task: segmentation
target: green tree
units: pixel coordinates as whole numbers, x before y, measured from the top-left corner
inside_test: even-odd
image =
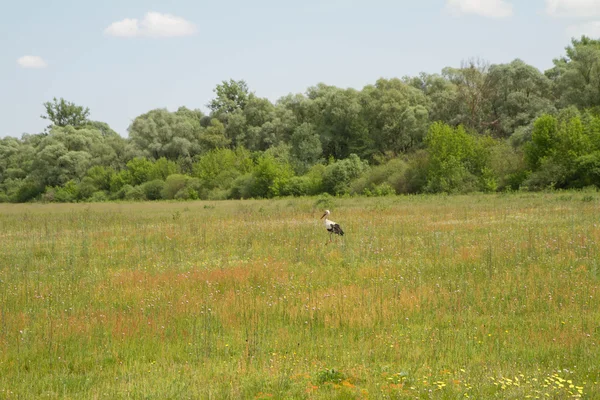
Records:
[[[152,166],[152,170],[149,177],[152,179],[159,179],[164,181],[169,176],[173,174],[179,173],[179,167],[177,163],[168,159],[164,157],[162,157],[155,161]]]
[[[466,132],[462,126],[455,128],[443,123],[438,122],[431,125],[425,140],[429,156],[429,164],[427,170],[427,184],[425,190],[431,192],[444,192],[448,193],[459,192],[468,192],[476,190],[495,190],[497,185],[489,167],[489,150],[495,143],[484,138],[477,137]]]
[[[443,72],[443,76],[451,82],[456,88],[456,99],[458,107],[456,119],[455,120],[456,124],[462,124],[467,128],[482,133],[495,123],[491,113],[491,99],[494,97],[497,87],[494,80],[489,78],[489,64],[480,60],[470,60],[462,65],[460,68],[444,68]]]
[[[278,160],[270,154],[266,153],[259,157],[256,165],[253,170],[252,175],[254,179],[252,187],[252,196],[260,198],[270,198],[286,194],[287,186],[291,177],[293,176],[293,172],[291,166],[286,162]]]
[[[208,152],[201,156],[193,166],[193,176],[199,178],[202,184],[207,190],[211,190],[215,188],[229,188],[235,179],[241,175],[248,173],[252,170],[253,163],[249,152],[243,148],[237,148],[236,150],[226,149],[215,149]]]
[[[135,186],[140,185],[152,179],[154,171],[154,166],[152,162],[144,158],[137,157],[127,162],[127,170],[131,179],[125,183],[130,183]]]
[[[181,109],[176,112],[170,112],[165,109],[156,109],[137,117],[128,129],[130,140],[129,150],[131,154],[155,160],[164,157],[174,161],[182,157],[192,157],[201,153],[204,149],[202,142],[205,128],[201,126],[202,112]]]
[[[413,87],[419,90],[426,96],[428,112],[430,121],[435,122],[442,122],[454,126],[458,125],[462,121],[461,110],[462,106],[458,99],[459,95],[458,86],[444,76],[437,74],[420,73],[418,77],[407,77],[403,78],[404,82]]]
[[[291,151],[290,149],[293,164],[297,172],[301,174],[306,172],[309,168],[317,162],[322,155],[322,147],[319,136],[314,126],[309,123],[303,123],[296,128],[291,138]]]
[[[549,115],[543,115],[534,122],[531,141],[525,146],[525,154],[528,165],[533,171],[539,168],[544,158],[552,155],[558,145],[558,122],[555,116]]]
[[[209,127],[205,128],[201,135],[199,140],[200,146],[204,152],[219,148],[223,148],[227,147],[231,144],[231,140],[226,137],[225,132],[225,127],[222,122],[215,118],[211,120]]]
[[[106,167],[102,165],[98,165],[93,167],[88,170],[86,175],[90,178],[92,183],[100,190],[109,191],[112,177],[116,174],[115,170],[110,167]]]
[[[209,102],[207,106],[211,111],[212,115],[218,118],[225,118],[230,114],[238,110],[244,110],[248,101],[250,94],[248,87],[244,80],[235,81],[237,80],[230,79],[229,81],[222,81],[214,90],[216,97]]]
[[[54,97],[52,102],[46,102],[43,104],[47,114],[41,115],[41,118],[51,121],[52,124],[48,126],[48,130],[53,126],[65,127],[67,126],[80,127],[88,123],[89,108],[75,105],[74,103],[66,101],[61,97],[59,101]]]
[[[570,46],[566,47],[566,56],[554,60],[554,67],[545,73],[555,84],[555,93],[558,99],[558,103],[559,107],[566,107],[574,105],[580,108],[600,107],[600,41],[584,36],[579,39],[572,39]]]
[[[545,113],[551,113],[556,111],[552,99],[552,82],[536,68],[517,59],[508,64],[492,65],[489,71],[489,78],[493,83],[495,89],[491,94],[491,121],[488,125],[491,132],[498,137],[509,137],[520,127],[528,126],[538,117]]]
[[[420,146],[427,131],[429,124],[428,100],[422,92],[406,84],[398,79],[381,79],[373,86],[368,86],[363,89],[362,94],[364,98],[363,103],[363,110],[365,117],[369,124],[369,132],[380,153],[390,152],[398,154]]]
[[[373,139],[369,136],[368,125],[364,118],[360,92],[353,89],[342,89],[322,84],[315,86],[308,89],[308,97],[313,101],[309,102],[314,110],[310,113],[315,116],[313,123],[320,137],[325,157],[332,156],[337,159],[345,159],[353,152],[362,158],[369,158],[374,150]]]

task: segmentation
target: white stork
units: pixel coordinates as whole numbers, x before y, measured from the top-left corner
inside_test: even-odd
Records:
[[[332,240],[332,236],[334,233],[339,235],[343,237],[344,233],[340,225],[326,218],[325,219],[325,226],[328,232],[330,232],[330,243]],[[329,215],[330,211],[329,210],[325,210],[324,214],[321,218],[321,219]]]

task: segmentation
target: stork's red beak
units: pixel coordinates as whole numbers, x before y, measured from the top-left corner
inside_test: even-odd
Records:
[[[327,213],[326,213],[319,219],[321,219],[327,215]]]

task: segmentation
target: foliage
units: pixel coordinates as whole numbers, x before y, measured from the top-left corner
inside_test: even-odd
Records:
[[[142,189],[144,193],[146,199],[151,200],[158,200],[162,199],[162,194],[165,187],[165,181],[158,179],[154,179],[154,180],[147,182],[142,185]]]
[[[71,102],[69,102],[62,98],[58,100],[54,97],[52,102],[47,102],[43,103],[46,113],[40,117],[48,120],[53,124],[47,127],[49,129],[53,126],[64,127],[69,126],[76,127],[80,127],[84,125],[88,122],[88,118],[90,111],[87,107],[78,106]]]
[[[355,154],[351,154],[348,158],[336,161],[327,166],[323,175],[323,190],[328,193],[334,195],[338,195],[348,193],[351,181],[357,178],[369,168],[368,163],[362,160]]]
[[[485,181],[488,163],[488,156],[483,139],[467,133],[462,126],[454,128],[442,123],[435,123],[430,128],[425,141],[429,155],[429,162],[427,170],[427,183],[425,190],[429,192],[444,192],[449,193],[491,189],[489,186],[494,184]]]
[[[170,112],[165,109],[156,109],[137,117],[128,129],[130,140],[129,150],[134,156],[139,155],[154,160],[164,157],[174,161],[181,157],[192,157],[202,152],[204,144],[202,141],[206,128],[200,125],[203,114],[199,110],[192,111],[181,107],[177,112]],[[214,133],[208,133],[209,137]]]
[[[251,196],[255,198],[269,198],[287,194],[287,186],[291,177],[294,175],[291,166],[285,161],[278,160],[270,154],[263,154],[257,161],[257,163],[252,172],[253,179],[251,189]]]
[[[244,110],[249,96],[249,90],[246,82],[242,80],[238,81],[232,79],[228,81],[224,81],[215,88],[216,98],[211,100],[208,105],[213,115],[224,115],[232,113],[238,110]]]
[[[457,67],[446,67],[439,73],[378,80],[361,88],[341,88],[321,83],[310,87],[303,93],[289,94],[273,102],[250,91],[246,81],[229,79],[216,85],[207,116],[200,110],[181,107],[174,111],[156,108],[136,117],[128,128],[128,138],[123,138],[103,122],[89,120],[89,109],[61,99],[43,103],[47,113],[41,117],[53,123],[43,133],[0,139],[0,195],[3,201],[32,201],[43,197],[44,201],[86,201],[101,192],[110,199],[212,199],[317,195],[324,193],[336,195],[376,195],[426,193],[465,193],[475,191],[600,187],[600,41],[583,36],[566,47],[564,56],[554,60],[554,66],[545,73],[519,59],[503,64],[490,64],[483,60],[469,59]],[[151,191],[159,186],[157,179],[165,183],[164,192]]]
[[[322,154],[322,147],[321,142],[314,126],[309,123],[303,123],[296,128],[291,138],[291,150],[290,150],[292,161],[296,171],[301,174],[305,173],[308,169],[318,161]]]
[[[600,117],[588,112],[581,114],[577,110],[566,110],[557,116],[545,115],[538,119],[534,125],[531,142],[527,143],[525,147],[525,154],[528,165],[532,172],[524,184],[528,189],[540,189],[548,187],[565,188],[580,188],[600,183],[598,179],[598,154],[600,154]]]

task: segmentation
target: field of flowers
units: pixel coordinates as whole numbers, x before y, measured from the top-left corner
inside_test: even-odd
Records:
[[[341,399],[415,398],[420,399],[536,399],[600,398],[600,192],[566,192],[559,193],[453,196],[417,196],[374,198],[310,198],[251,201],[42,205],[0,205],[0,399],[78,398]],[[320,216],[327,207],[346,233],[331,243]]]

